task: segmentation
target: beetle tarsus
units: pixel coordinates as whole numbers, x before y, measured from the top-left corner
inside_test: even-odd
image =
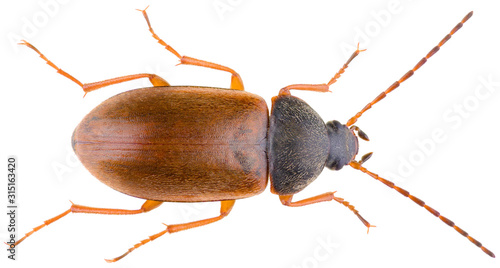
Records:
[[[376,227],[372,225],[359,214],[358,210],[356,210],[354,206],[349,203],[349,202],[344,200],[343,198],[334,196],[335,192],[329,192],[298,201],[292,201],[293,195],[280,195],[279,197],[283,205],[293,207],[297,207],[309,205],[321,202],[329,201],[333,200],[343,205],[353,212],[362,222],[368,229],[368,231],[370,227]]]
[[[199,66],[228,72],[232,74],[230,88],[238,90],[244,90],[243,82],[239,74],[232,69],[225,66],[206,61],[193,58],[185,56],[181,56],[174,48],[169,45],[158,36],[154,31],[152,27],[146,11],[147,7],[144,10],[136,9],[142,13],[147,22],[148,26],[153,38],[161,45],[166,49],[177,57],[180,61],[178,65],[183,64]]]
[[[361,52],[366,50],[367,49],[359,50],[359,42],[357,48],[357,49],[351,56],[347,61],[335,75],[330,79],[328,83],[324,84],[294,84],[287,86],[283,88],[279,91],[279,95],[290,95],[290,90],[303,90],[321,92],[330,92],[329,87],[336,82],[345,71],[345,70],[348,66],[349,63]]]
[[[220,215],[215,217],[210,218],[186,223],[169,225],[162,223],[167,227],[162,231],[157,233],[137,243],[132,247],[128,249],[125,253],[113,259],[105,259],[107,263],[111,262],[115,262],[121,259],[136,249],[162,236],[167,233],[173,233],[185,230],[202,226],[218,221],[227,216],[231,210],[234,205],[235,200],[225,200],[221,202]]]
[[[137,79],[142,78],[148,78],[154,86],[170,86],[165,80],[158,76],[154,74],[137,74],[124,76],[105,80],[91,83],[83,83],[57,66],[46,57],[35,47],[23,39],[19,44],[24,45],[30,48],[40,55],[38,56],[43,59],[50,66],[55,69],[60,74],[77,84],[83,89],[85,98],[86,94],[97,89],[112,85]]]
[[[115,258],[111,259],[105,259],[106,262],[110,263],[115,262],[123,258],[133,251],[141,246],[145,245],[145,244],[150,242],[163,235],[168,232],[168,225],[167,228],[164,230],[160,232],[148,237],[148,239],[145,239],[136,244],[132,247],[128,249],[125,253]]]
[[[329,86],[330,86],[336,82],[345,71],[349,64],[354,58],[358,56],[360,52],[366,51],[366,49],[364,49],[360,50],[359,47],[359,42],[358,42],[356,51],[355,51],[341,68],[327,84]]]
[[[372,227],[377,227],[374,225],[372,225],[360,215],[358,209],[357,211],[353,205],[352,205],[347,201],[346,201],[342,198],[338,197],[334,197],[334,200],[345,206],[351,210],[359,219],[367,228],[367,233],[369,233],[369,228]]]

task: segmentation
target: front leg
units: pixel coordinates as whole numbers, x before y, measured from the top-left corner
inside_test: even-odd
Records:
[[[370,226],[371,228],[376,226],[369,224],[369,222],[364,219],[355,208],[342,198],[334,196],[334,192],[329,192],[322,194],[305,199],[297,201],[292,201],[293,195],[279,195],[280,200],[284,206],[297,207],[309,205],[321,202],[334,200],[350,209],[362,222],[368,229],[367,232],[368,234]]]

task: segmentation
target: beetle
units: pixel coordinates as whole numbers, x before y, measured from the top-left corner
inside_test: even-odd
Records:
[[[148,78],[154,87],[131,90],[107,99],[85,116],[75,130],[71,139],[73,149],[81,162],[93,176],[117,191],[146,200],[141,208],[134,210],[97,208],[74,204],[66,211],[44,222],[10,246],[16,246],[35,232],[71,213],[118,214],[122,215],[143,213],[153,210],[165,202],[198,202],[221,201],[220,215],[202,220],[166,226],[165,230],[151,236],[135,245],[122,255],[105,261],[116,262],[137,248],[167,233],[173,233],[209,224],[220,220],[229,214],[236,200],[257,195],[265,190],[269,178],[272,193],[278,195],[282,205],[297,207],[328,201],[336,201],[351,210],[367,228],[373,227],[350,203],[330,192],[297,201],[292,201],[294,195],[302,190],[315,180],[325,167],[337,171],[348,165],[370,176],[407,197],[453,228],[491,257],[496,257],[493,253],[448,219],[416,197],[393,183],[366,169],[363,165],[370,157],[371,152],[356,160],[359,146],[358,138],[368,140],[368,136],[354,124],[366,111],[409,78],[454,35],[473,14],[469,13],[423,58],[410,70],[344,124],[334,120],[326,123],[306,102],[292,95],[290,90],[302,90],[320,92],[328,92],[331,85],[337,81],[354,58],[364,51],[358,48],[334,76],[326,84],[295,84],[283,87],[273,99],[270,113],[264,100],[256,95],[245,91],[241,77],[233,69],[217,64],[181,55],[154,33],[145,8],[141,10],[153,38],[180,59],[180,64],[200,66],[231,73],[231,83],[229,89],[193,86],[172,86],[162,78],[154,74],[137,74],[115,78],[93,83],[83,83],[56,66],[31,44],[23,40],[20,44],[30,47],[57,72],[81,86],[86,94],[103,87],[136,79]]]

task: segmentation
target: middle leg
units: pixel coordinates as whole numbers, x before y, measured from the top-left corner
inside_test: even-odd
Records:
[[[145,244],[154,240],[158,238],[167,233],[173,233],[185,230],[202,226],[218,221],[227,216],[231,210],[234,205],[235,200],[225,200],[221,202],[220,215],[215,217],[205,219],[186,223],[169,225],[164,224],[166,227],[166,229],[160,232],[148,237],[149,238],[143,240],[136,244],[123,254],[122,255],[112,259],[106,259],[107,263],[115,262],[121,259],[127,255],[134,250]]]
[[[148,24],[149,30],[154,38],[163,46],[174,55],[179,58],[181,64],[194,65],[223,71],[231,73],[231,84],[229,88],[239,90],[244,90],[243,82],[239,74],[232,69],[231,68],[214,63],[185,56],[181,56],[178,52],[169,45],[162,40],[153,30],[146,12],[147,7],[143,10],[138,9],[136,10],[141,11]]]

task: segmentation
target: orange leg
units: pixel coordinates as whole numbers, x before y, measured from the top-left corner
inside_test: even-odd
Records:
[[[58,67],[47,58],[36,48],[25,40],[21,41],[20,45],[24,45],[32,49],[39,54],[42,59],[46,61],[47,64],[57,70],[58,73],[71,80],[80,86],[84,90],[85,94],[84,96],[89,92],[104,87],[128,81],[141,78],[148,78],[154,86],[170,86],[169,83],[162,78],[156,75],[152,74],[138,74],[119,77],[97,82],[91,83],[82,83],[74,77],[69,74]]]
[[[44,223],[36,227],[31,231],[25,234],[20,240],[16,241],[15,246],[22,242],[25,239],[42,228],[60,219],[70,213],[88,213],[97,214],[120,215],[129,215],[143,213],[150,211],[156,208],[162,204],[162,202],[158,201],[147,200],[141,207],[140,209],[132,210],[119,209],[97,208],[90,207],[73,204],[69,209],[59,215],[48,220],[44,221]]]
[[[303,90],[323,92],[330,92],[329,87],[330,86],[337,81],[337,80],[345,71],[351,61],[361,52],[366,50],[367,49],[360,50],[359,47],[359,42],[356,50],[347,61],[329,82],[325,84],[293,84],[285,87],[280,90],[279,95],[290,95],[290,91],[291,89],[298,90]]]
[[[156,239],[167,233],[173,233],[185,230],[202,226],[218,221],[228,215],[234,205],[235,200],[226,200],[221,202],[220,215],[215,217],[210,218],[197,221],[180,224],[168,225],[164,224],[166,227],[166,229],[160,232],[148,237],[149,238],[143,240],[136,244],[132,247],[126,252],[120,256],[112,259],[105,259],[108,263],[117,261],[129,254],[129,253],[143,245]]]
[[[148,24],[149,30],[154,38],[158,41],[158,43],[165,47],[169,51],[179,58],[181,64],[194,65],[214,69],[223,71],[228,72],[232,74],[230,88],[238,90],[244,90],[243,82],[239,74],[232,69],[225,66],[185,56],[181,56],[178,52],[166,43],[160,38],[156,34],[153,30],[150,23],[146,10],[149,6],[142,10],[138,9],[136,10],[141,11]]]
[[[316,196],[301,200],[292,202],[293,195],[280,195],[279,197],[282,204],[287,206],[294,207],[298,207],[312,204],[321,202],[334,200],[350,209],[362,222],[368,229],[367,232],[368,233],[370,227],[376,227],[373,225],[369,224],[369,222],[364,219],[355,208],[342,198],[334,196],[334,192],[326,192],[328,193],[321,194]]]

